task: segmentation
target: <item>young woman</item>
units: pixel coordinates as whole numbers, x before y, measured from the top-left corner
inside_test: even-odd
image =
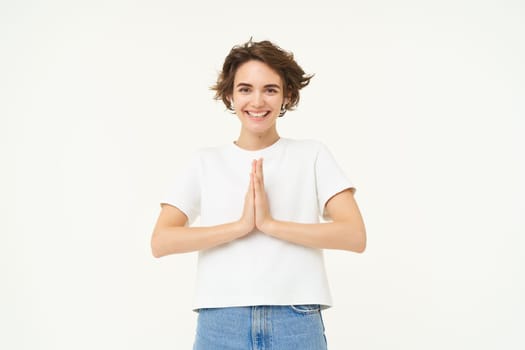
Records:
[[[197,284],[193,310],[199,313],[194,350],[230,349],[317,350],[327,348],[321,311],[332,304],[326,276],[322,248],[364,252],[366,241],[365,227],[354,197],[355,190],[328,150],[320,141],[296,140],[280,137],[276,127],[278,119],[299,102],[299,90],[308,84],[312,76],[306,75],[290,53],[268,41],[250,42],[233,48],[225,60],[222,71],[214,88],[217,98],[236,114],[240,122],[240,132],[237,140],[222,146],[200,150],[174,182],[173,189],[161,203],[162,209],[152,236],[152,250],[155,257],[199,250]],[[200,215],[200,224],[197,228],[190,225]],[[321,223],[320,216],[329,222]]]

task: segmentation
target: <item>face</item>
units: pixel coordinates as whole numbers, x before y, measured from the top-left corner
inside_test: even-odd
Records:
[[[235,74],[232,99],[235,111],[241,122],[243,131],[258,134],[263,134],[275,130],[275,124],[280,112],[281,107],[284,101],[283,94],[283,84],[279,75],[265,63],[255,60],[251,60],[241,65]]]

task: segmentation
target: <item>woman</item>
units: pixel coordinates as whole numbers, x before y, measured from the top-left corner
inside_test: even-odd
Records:
[[[299,100],[299,90],[308,84],[312,76],[306,75],[291,54],[268,41],[250,42],[234,47],[225,60],[222,71],[214,88],[217,98],[236,114],[241,124],[238,140],[223,146],[200,150],[186,169],[175,181],[173,190],[162,203],[162,209],[152,236],[152,250],[155,257],[199,250],[198,270],[194,310],[199,312],[194,349],[281,349],[327,349],[321,310],[331,306],[331,298],[325,271],[322,249],[337,249],[360,252],[365,249],[366,237],[364,224],[353,195],[355,190],[324,145],[318,141],[285,139],[279,136],[276,126],[277,119],[296,106]],[[200,215],[200,226],[189,226]],[[319,217],[325,218],[329,222],[320,223]]]

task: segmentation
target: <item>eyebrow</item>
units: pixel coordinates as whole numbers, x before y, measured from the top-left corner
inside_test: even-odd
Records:
[[[274,88],[281,89],[281,86],[277,84],[266,84],[265,86],[264,84],[264,88]],[[236,87],[244,86],[247,87],[254,87],[250,84],[241,82],[237,84]]]

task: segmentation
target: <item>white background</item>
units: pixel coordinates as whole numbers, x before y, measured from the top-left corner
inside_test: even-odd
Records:
[[[363,254],[326,250],[326,259],[335,305],[324,313],[329,349],[525,349],[524,197],[525,71],[525,4],[521,1],[263,1],[219,1],[179,3],[175,1],[2,1],[0,7],[0,82],[1,228],[0,349],[191,349],[197,315],[191,311],[196,253],[153,259],[149,246],[150,234],[160,209],[158,202],[179,170],[195,149],[230,142],[238,136],[238,122],[209,91],[231,46],[247,41],[268,39],[293,52],[303,69],[316,75],[304,92],[298,109],[279,121],[280,134],[292,138],[313,138],[325,142],[358,188],[356,196],[368,228],[368,250]]]

